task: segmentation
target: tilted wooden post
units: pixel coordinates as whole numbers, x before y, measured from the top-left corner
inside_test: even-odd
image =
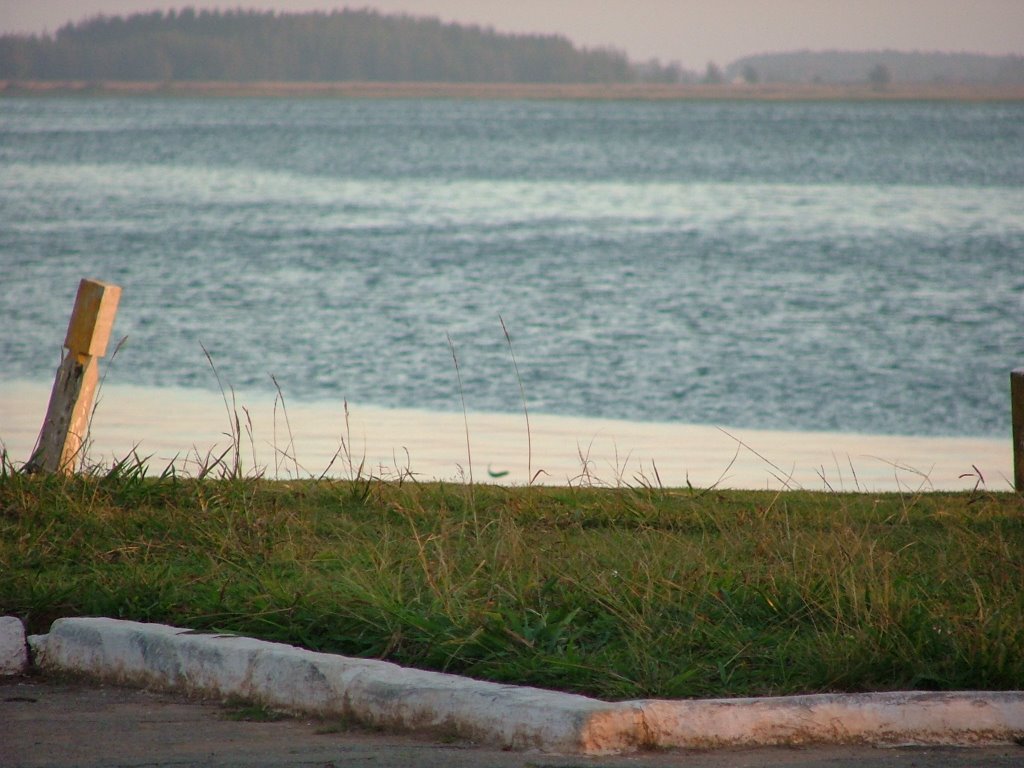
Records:
[[[1011,371],[1011,408],[1014,472],[1014,487],[1019,492],[1024,492],[1024,368]]]
[[[115,285],[83,279],[79,286],[64,345],[68,349],[57,372],[47,412],[35,451],[24,467],[25,472],[57,472],[73,474],[87,432],[98,379],[98,358],[105,355],[122,289]]]

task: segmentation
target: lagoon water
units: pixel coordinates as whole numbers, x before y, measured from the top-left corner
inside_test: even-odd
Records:
[[[114,336],[128,338],[107,367],[111,381],[130,386],[217,390],[204,345],[225,385],[270,393],[276,382],[293,401],[346,399],[375,406],[452,412],[462,410],[453,346],[468,409],[520,413],[520,387],[499,316],[510,331],[521,382],[533,414],[783,430],[1002,438],[1008,435],[1008,372],[1024,364],[1024,104],[529,102],[525,101],[2,98],[0,113],[0,381],[51,381],[78,280],[85,275],[124,286]]]

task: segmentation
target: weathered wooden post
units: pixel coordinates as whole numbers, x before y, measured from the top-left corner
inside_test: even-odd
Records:
[[[1011,408],[1014,472],[1014,487],[1019,492],[1024,492],[1024,368],[1011,371]]]
[[[35,451],[24,467],[25,472],[57,472],[73,474],[87,433],[98,379],[98,358],[105,355],[122,288],[115,285],[84,279],[79,286],[64,345],[67,351],[57,372],[47,412]]]

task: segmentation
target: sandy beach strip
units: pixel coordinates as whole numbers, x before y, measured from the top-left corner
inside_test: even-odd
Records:
[[[310,82],[253,81],[245,82],[211,81],[136,81],[84,80],[47,81],[41,80],[0,80],[0,95],[38,95],[163,96],[212,97],[390,99],[547,100],[648,101],[719,100],[767,101],[922,101],[1011,102],[1024,100],[1024,85],[947,84],[939,83],[895,83],[880,89],[865,83],[838,84],[792,83],[655,84],[650,83],[503,83],[389,82],[367,81]]]
[[[411,472],[417,479],[468,480],[471,454],[473,481],[517,485],[527,484],[533,476],[543,484],[648,485],[768,489],[795,488],[842,491],[902,492],[973,489],[982,477],[985,488],[1011,490],[1012,454],[1011,439],[908,437],[816,432],[790,432],[669,423],[649,423],[531,414],[528,436],[524,414],[448,413],[348,404],[347,424],[345,402],[280,402],[266,392],[236,392],[230,409],[240,417],[242,471],[278,478],[320,476],[345,477],[362,467],[362,473],[393,479]],[[230,448],[231,418],[221,393],[178,388],[152,388],[107,384],[102,388],[89,439],[88,461],[105,466],[136,451],[156,475],[172,462],[187,472]],[[48,404],[49,383],[4,380],[0,384],[0,442],[11,460],[19,465],[31,455]]]

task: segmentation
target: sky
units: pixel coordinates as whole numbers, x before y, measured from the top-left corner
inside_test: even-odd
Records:
[[[1024,55],[1024,0],[348,0],[73,0],[0,0],[0,33],[51,33],[67,22],[98,15],[120,15],[181,7],[234,9],[238,7],[283,11],[331,10],[339,7],[370,8],[386,13],[404,13],[493,28],[502,32],[561,34],[580,46],[617,48],[637,62],[657,57],[664,63],[675,61],[692,70],[702,70],[710,60],[722,66],[745,55],[775,51],[810,50],[879,50],[964,51],[978,53]]]

